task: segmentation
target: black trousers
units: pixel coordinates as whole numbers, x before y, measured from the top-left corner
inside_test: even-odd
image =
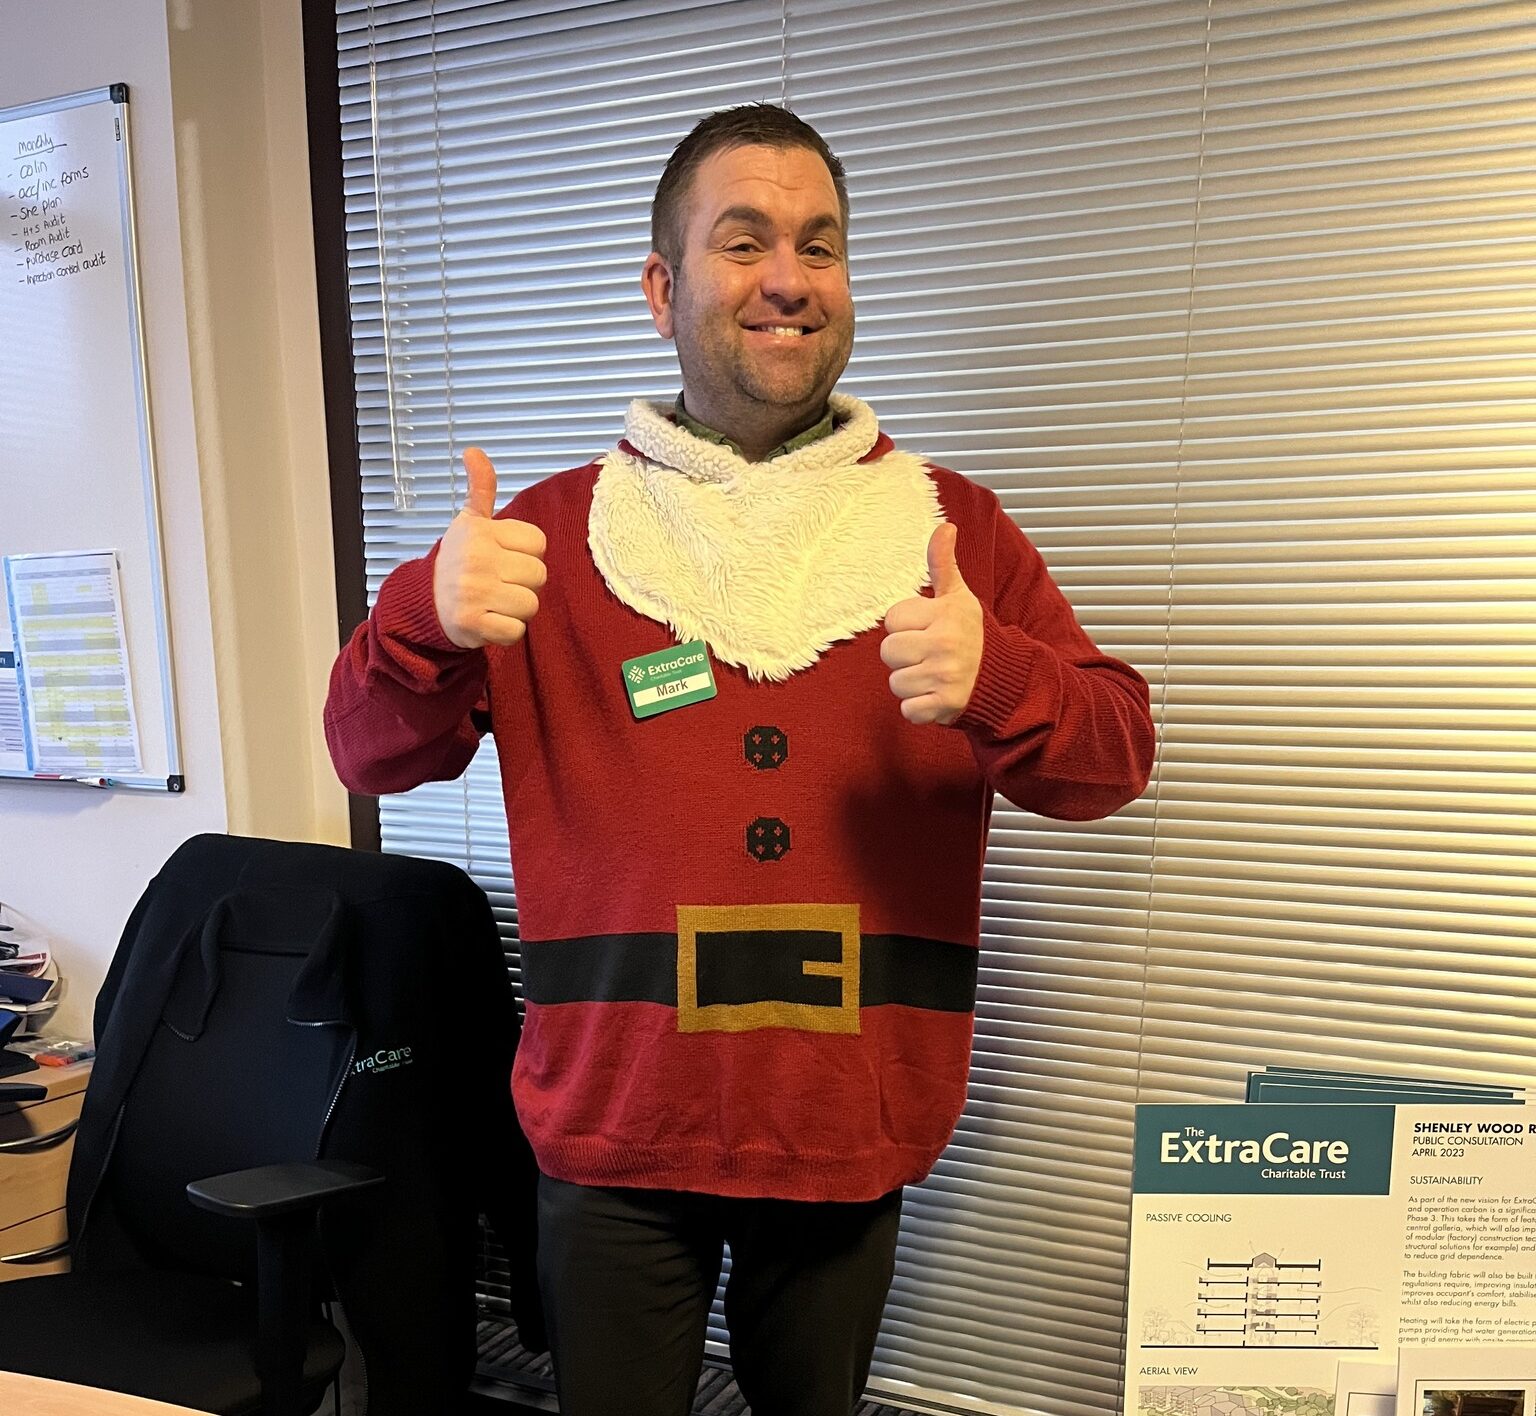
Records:
[[[736,1379],[755,1416],[851,1416],[864,1386],[893,1269],[902,1191],[865,1203],[821,1203],[727,1198],[673,1191],[579,1186],[540,1178],[538,1268],[563,1416],[687,1416],[702,1367],[708,1315],[721,1272],[723,1244],[731,1247],[731,1269],[724,1302]]]

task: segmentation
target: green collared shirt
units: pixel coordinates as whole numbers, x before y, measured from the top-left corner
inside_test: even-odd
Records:
[[[834,417],[829,406],[823,417],[816,423],[769,451],[761,461],[767,461],[798,450],[831,434],[834,430]],[[682,393],[675,400],[675,414],[678,425],[694,436],[706,441],[729,448],[739,456],[744,456],[742,449],[734,440],[692,418],[685,410]]]

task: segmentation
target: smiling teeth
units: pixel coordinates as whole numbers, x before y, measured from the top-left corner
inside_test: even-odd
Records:
[[[791,327],[782,326],[778,327],[766,327],[764,332],[776,335],[800,336],[804,331],[799,327]]]

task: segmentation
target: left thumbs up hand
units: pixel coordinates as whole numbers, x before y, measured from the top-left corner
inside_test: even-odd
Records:
[[[885,617],[886,638],[880,651],[883,662],[893,670],[888,680],[904,717],[911,723],[953,723],[967,707],[978,675],[983,643],[983,618],[980,603],[966,586],[955,559],[956,528],[947,521],[935,529],[926,551],[933,598],[915,597],[896,603]]]

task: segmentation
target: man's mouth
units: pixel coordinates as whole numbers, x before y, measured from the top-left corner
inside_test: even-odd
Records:
[[[791,324],[754,324],[746,327],[751,331],[780,337],[791,338],[799,337],[814,332],[810,327]]]

